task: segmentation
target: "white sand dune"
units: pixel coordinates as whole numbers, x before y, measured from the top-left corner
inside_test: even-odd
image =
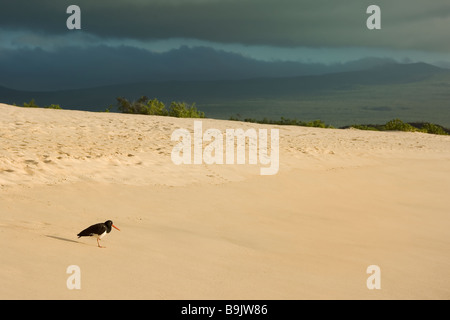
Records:
[[[193,119],[57,110],[22,108],[0,104],[0,299],[335,299],[450,299],[450,137],[416,133],[359,131],[264,125],[204,119],[202,129],[213,128],[278,128],[280,133],[280,167],[277,175],[260,176],[260,165],[174,165],[170,156],[176,143],[169,138],[176,128],[193,129]],[[106,249],[99,249],[94,238],[77,238],[76,234],[87,226],[109,219],[122,230],[114,230],[101,240]],[[368,265],[378,265],[381,270],[381,290],[369,290],[366,285]],[[81,290],[68,290],[66,268],[75,264],[81,269]]]

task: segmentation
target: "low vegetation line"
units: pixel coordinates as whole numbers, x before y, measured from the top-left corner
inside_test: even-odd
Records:
[[[416,122],[406,123],[399,119],[393,119],[382,125],[353,125],[341,127],[339,129],[345,129],[352,128],[361,130],[384,131],[420,132],[425,133],[441,135],[450,135],[450,129],[444,127],[440,125],[426,122]],[[237,117],[230,117],[229,120],[264,124],[281,125],[290,125],[325,128],[335,128],[332,126],[327,124],[320,120],[316,120],[308,122],[304,122],[296,119],[292,119],[281,117],[281,120],[273,120],[265,118],[262,120],[258,120],[250,118],[241,119]]]
[[[189,104],[185,102],[172,102],[167,110],[164,103],[155,98],[150,100],[147,96],[143,96],[136,101],[130,101],[122,97],[117,97],[117,108],[121,113],[167,116],[182,118],[205,118],[205,113],[197,109],[195,103]],[[348,126],[340,127],[340,129],[345,129],[352,128],[361,130],[382,131],[390,131],[419,132],[440,135],[450,135],[450,129],[437,124],[425,122],[404,122],[399,119],[393,119],[384,124],[372,125],[365,125],[357,124]],[[306,122],[296,119],[292,119],[281,117],[279,121],[266,118],[259,120],[252,118],[247,118],[243,119],[239,116],[231,116],[228,120],[263,124],[282,125],[289,125],[324,128],[335,128],[327,124],[321,120],[317,120]],[[41,108],[36,104],[34,98],[28,103],[23,103],[23,107],[30,108]],[[63,109],[58,105],[52,104],[42,108],[55,109]],[[112,105],[104,111],[109,112],[112,107]]]
[[[29,108],[38,108],[55,109],[63,109],[58,105],[54,104],[48,105],[50,106],[45,106],[41,107],[39,106],[35,103],[35,99],[30,99],[32,100],[28,103],[24,102],[22,106],[22,107]],[[19,106],[14,103],[13,105],[15,106]]]
[[[412,122],[406,123],[399,119],[393,119],[382,125],[354,125],[350,126],[342,127],[344,129],[349,128],[353,128],[362,130],[383,131],[394,131],[415,132],[419,132],[432,134],[443,135],[450,135],[450,129],[444,127],[440,125],[426,122]]]

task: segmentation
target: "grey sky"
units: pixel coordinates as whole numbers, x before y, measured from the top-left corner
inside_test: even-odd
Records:
[[[65,63],[70,63],[65,56],[74,47],[79,55],[79,62],[76,55],[72,56],[74,66],[78,64],[93,73],[101,72],[95,65],[105,56],[111,57],[111,63],[142,66],[155,61],[154,53],[167,53],[165,57],[158,57],[159,61],[166,61],[167,73],[171,74],[177,70],[170,69],[173,64],[179,66],[182,58],[178,53],[189,51],[183,50],[171,55],[171,50],[178,50],[184,46],[212,48],[218,52],[197,50],[191,52],[202,54],[208,52],[206,65],[216,60],[235,61],[236,57],[223,54],[226,52],[243,56],[241,69],[254,70],[255,66],[251,59],[263,61],[295,61],[305,63],[342,63],[369,57],[389,58],[399,61],[422,61],[450,66],[450,0],[425,1],[421,0],[207,0],[51,0],[16,0],[1,2],[0,7],[0,67],[8,68],[9,79],[14,76],[15,65],[22,70],[21,78],[26,77],[26,71],[37,75],[44,65],[53,70]],[[382,29],[371,31],[366,28],[366,8],[372,4],[380,5],[382,13]],[[76,3],[81,9],[81,31],[66,29],[66,7]],[[139,53],[125,48],[143,49],[150,53],[133,55],[134,60],[138,57],[143,60],[130,62],[126,56],[118,57],[119,52]],[[36,49],[43,62],[33,58],[25,63],[18,58],[24,56]],[[191,68],[185,69],[195,73],[195,64],[201,65],[202,59],[192,56]],[[6,78],[0,74],[0,85],[8,85]],[[116,48],[114,56],[107,53],[108,47]],[[18,78],[14,83],[19,84],[22,80]]]

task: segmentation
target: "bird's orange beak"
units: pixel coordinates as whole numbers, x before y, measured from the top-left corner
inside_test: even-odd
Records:
[[[113,227],[119,231],[120,231],[120,229],[116,227],[116,226],[112,224],[112,228]]]

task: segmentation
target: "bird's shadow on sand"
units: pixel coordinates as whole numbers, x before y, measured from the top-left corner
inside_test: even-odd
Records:
[[[81,243],[81,242],[71,239],[60,237],[51,235],[47,235],[45,236],[53,239],[56,239],[61,241],[65,241],[75,243]]]

